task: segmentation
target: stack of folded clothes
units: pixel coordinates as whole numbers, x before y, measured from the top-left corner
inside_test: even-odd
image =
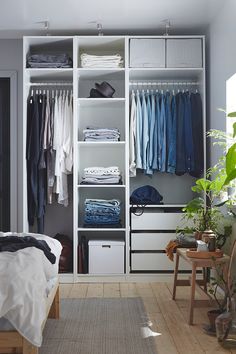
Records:
[[[84,212],[85,210],[84,225],[86,227],[121,227],[120,222],[120,216],[121,212],[120,201],[115,199],[110,200],[96,199],[85,199]]]
[[[84,53],[81,56],[81,66],[84,68],[113,68],[122,67],[123,63],[123,59],[122,58],[119,54],[111,55],[98,55],[100,56],[95,55],[91,55]]]
[[[27,67],[32,68],[71,68],[73,65],[72,59],[70,58],[68,54],[64,53],[60,54],[29,54],[27,58]]]
[[[84,141],[108,141],[106,140],[113,141],[119,141],[120,137],[120,133],[118,129],[116,128],[103,128],[91,127],[87,127],[87,128],[83,130],[84,137]]]
[[[106,184],[122,184],[121,174],[118,166],[112,166],[110,167],[92,167],[84,168],[84,173],[81,184],[95,184],[99,185]]]

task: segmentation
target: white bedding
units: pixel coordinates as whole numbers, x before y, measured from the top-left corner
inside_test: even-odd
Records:
[[[24,236],[29,235],[39,239],[43,239],[48,243],[51,250],[56,256],[57,260],[56,264],[52,265],[41,250],[34,247],[27,248],[14,252],[0,252],[0,318],[3,317],[9,321],[15,329],[29,341],[36,346],[40,346],[42,342],[42,334],[41,327],[46,315],[46,296],[45,292],[47,288],[47,281],[54,278],[58,271],[58,267],[59,257],[62,249],[61,245],[58,241],[44,235],[34,234],[15,234],[13,235]],[[0,233],[0,236],[5,236],[12,235],[12,233]]]
[[[11,323],[4,317],[0,318],[0,331],[11,331],[15,330],[15,329]],[[51,279],[47,282],[46,295],[46,297],[48,297],[51,291],[58,281],[58,277],[55,277]]]

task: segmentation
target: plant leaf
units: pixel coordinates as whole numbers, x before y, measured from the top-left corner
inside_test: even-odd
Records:
[[[235,138],[236,134],[236,122],[234,122],[233,125],[233,138]]]
[[[232,117],[232,118],[236,117],[236,112],[232,112],[228,114],[227,117]]]
[[[228,184],[230,181],[236,178],[236,143],[234,143],[229,149],[226,155],[226,171],[227,177],[225,182],[224,185]]]

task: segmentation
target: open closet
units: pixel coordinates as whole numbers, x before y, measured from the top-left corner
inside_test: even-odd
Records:
[[[201,96],[201,136],[190,141],[190,145],[196,141],[202,141],[202,167],[198,176],[205,173],[205,104],[205,36],[44,36],[40,37],[24,37],[23,47],[24,65],[23,75],[24,91],[24,156],[27,156],[27,115],[29,118],[29,104],[31,95],[35,100],[41,95],[47,95],[50,102],[61,97],[71,103],[72,121],[71,131],[72,147],[71,155],[72,159],[70,171],[65,172],[68,197],[68,203],[59,203],[58,193],[54,193],[53,202],[45,204],[44,224],[43,233],[54,237],[57,233],[68,235],[73,243],[73,268],[70,273],[62,275],[63,281],[74,282],[98,279],[103,281],[111,279],[123,280],[138,276],[134,273],[168,273],[174,269],[164,253],[165,246],[174,235],[176,227],[180,223],[182,207],[192,198],[191,188],[196,177],[189,166],[178,175],[175,164],[171,171],[165,166],[157,166],[153,156],[147,158],[152,161],[149,172],[146,166],[137,166],[136,154],[132,173],[130,166],[132,143],[132,133],[131,106],[133,96],[137,105],[137,96],[145,97],[146,109],[151,112],[152,105],[160,108],[163,100],[163,112],[167,110],[167,99],[171,102],[178,99],[191,103],[191,97]],[[137,188],[144,185],[153,185],[163,197],[163,204],[147,206],[141,216],[135,215],[130,204],[130,194]],[[72,60],[60,67],[45,67],[29,66],[29,55],[46,55],[50,53],[59,54],[63,53]],[[29,228],[28,217],[27,188],[27,163],[24,158],[24,199],[23,203],[24,219],[24,231],[37,231],[37,220]],[[84,54],[119,58],[119,65],[92,65]],[[95,96],[94,88],[103,88],[104,82],[114,89],[112,96]],[[170,137],[167,131],[165,135],[166,151],[162,153],[168,158]],[[148,130],[148,144],[154,146],[153,137],[154,126]],[[87,257],[86,264],[82,264],[81,258],[84,251]],[[100,215],[104,211],[108,219]],[[190,123],[187,119],[187,130]],[[99,270],[99,262],[103,266]]]

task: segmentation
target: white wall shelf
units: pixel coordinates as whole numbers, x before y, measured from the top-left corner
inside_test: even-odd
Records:
[[[113,107],[113,108],[121,105],[125,103],[125,98],[116,98],[112,97],[114,98],[79,98],[78,101],[78,105],[82,107]]]
[[[78,188],[124,188],[127,186],[123,184],[111,185],[113,184],[101,185],[90,185],[80,184],[79,183]]]

